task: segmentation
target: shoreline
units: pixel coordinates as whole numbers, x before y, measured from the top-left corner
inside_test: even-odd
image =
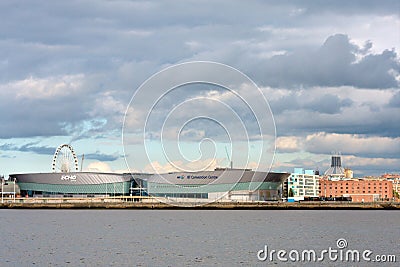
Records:
[[[25,202],[16,202],[8,201],[4,203],[0,203],[0,209],[209,209],[242,210],[246,209],[253,210],[400,210],[400,202],[373,202],[363,203],[341,202],[302,202],[298,203],[278,202],[217,202],[204,204],[200,203],[181,203],[177,205],[166,204],[161,202],[143,202],[121,201],[115,201],[111,202],[105,201],[85,200],[87,201],[72,201],[63,199],[63,202],[33,202],[29,203]]]

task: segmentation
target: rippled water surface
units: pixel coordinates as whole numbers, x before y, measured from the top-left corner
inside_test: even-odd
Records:
[[[400,262],[400,211],[336,211],[332,210],[322,211],[308,210],[304,211],[280,210],[0,210],[0,237],[1,245],[0,254],[1,266],[120,266],[242,266],[289,265],[282,262],[259,262],[256,253],[267,244],[269,249],[301,250],[308,249],[320,250],[335,247],[337,239],[346,238],[349,248],[362,250],[369,249],[378,254],[395,254]],[[336,266],[340,263],[324,262],[324,265]],[[386,263],[381,266],[395,266],[395,264]],[[353,266],[363,266],[359,263]]]

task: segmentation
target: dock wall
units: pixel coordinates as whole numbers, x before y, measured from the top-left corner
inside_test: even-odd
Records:
[[[370,202],[366,203],[344,202],[298,202],[294,203],[284,202],[214,202],[210,203],[192,202],[181,203],[180,207],[160,202],[156,199],[134,199],[104,198],[67,199],[63,198],[57,199],[52,198],[44,199],[39,199],[9,199],[0,204],[0,208],[5,209],[285,209],[289,210],[302,209],[355,209],[400,209],[400,202]]]

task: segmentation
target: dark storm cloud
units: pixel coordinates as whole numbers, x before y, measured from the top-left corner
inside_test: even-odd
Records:
[[[2,128],[0,131],[0,138],[4,139],[13,138],[27,137],[42,136],[57,136],[66,135],[67,133],[60,125],[56,119],[53,119],[50,121],[43,122],[37,121],[37,118],[44,118],[48,117],[40,114],[38,110],[32,114],[22,115],[23,118],[19,118],[16,116],[7,120],[2,119]],[[14,115],[13,112],[9,112],[10,116]]]
[[[118,109],[112,108],[104,110],[98,109],[103,103],[95,103],[109,85],[101,85],[96,89],[96,82],[90,76],[85,78],[81,91],[66,96],[41,99],[20,98],[13,101],[12,97],[8,99],[3,98],[5,109],[9,111],[3,123],[4,127],[0,131],[0,136],[4,138],[37,136],[72,135],[76,139],[93,137],[105,130],[109,131],[119,129],[121,121],[112,115]],[[379,68],[379,58],[396,60],[388,54],[395,55],[387,50],[380,55],[367,55],[357,63],[352,63],[355,59],[355,52],[365,53],[364,49],[368,50],[369,44],[364,48],[358,47],[350,43],[348,37],[344,35],[336,35],[329,38],[318,51],[327,57],[311,55],[310,58],[324,59],[323,66],[317,66],[315,72],[319,73],[318,81],[323,84],[324,79],[329,80],[328,84],[334,84],[336,79],[341,80],[340,75],[349,75],[341,68],[355,68],[364,64],[378,70],[372,72],[378,75],[381,69],[389,70],[392,64],[384,64]],[[340,121],[348,119],[334,118],[327,123],[323,118],[319,118],[311,125],[304,119],[306,112],[297,116],[295,125],[302,123],[300,128],[293,127],[293,124],[287,124],[297,130],[320,131],[346,133],[353,131],[365,134],[369,133],[393,136],[393,126],[398,120],[398,116],[382,117],[378,120],[373,120],[371,125],[362,121],[361,125],[355,124],[350,120],[342,125]],[[343,108],[351,106],[353,101],[348,98],[341,99],[337,96],[330,94],[315,96],[303,97],[293,94],[289,94],[276,101],[271,101],[272,111],[278,115],[285,110],[299,110],[312,111],[323,114],[340,114]],[[129,77],[131,71],[134,67],[128,64],[117,72],[119,78]],[[303,69],[302,73],[311,76],[307,76],[311,81],[314,74]],[[117,114],[121,120],[123,113],[123,108],[119,108]],[[295,57],[298,55],[273,57],[271,61],[277,58],[285,58]],[[286,62],[294,67],[299,61],[295,60]],[[120,103],[123,107],[129,98],[121,99]],[[395,81],[394,77],[389,75],[387,70],[388,80]],[[121,92],[117,91],[114,95],[117,99]],[[305,77],[300,79],[307,85]],[[373,82],[385,80],[376,78]],[[279,81],[286,83],[288,79],[283,79]],[[289,122],[285,117],[285,125]],[[272,74],[267,77],[277,77]],[[302,69],[299,63],[298,70]],[[281,120],[277,119],[278,126]],[[396,102],[390,101],[391,105]]]
[[[337,95],[327,94],[316,96],[309,96],[295,93],[291,93],[276,100],[272,100],[269,102],[272,110],[275,115],[281,114],[282,112],[290,110],[306,110],[313,111],[324,114],[335,114],[340,113],[342,108],[351,106],[353,102],[350,98],[340,99]]]
[[[238,1],[235,5],[228,5],[223,1],[200,2],[196,1],[143,2],[117,1],[79,1],[55,2],[49,5],[47,1],[36,1],[34,5],[12,1],[0,3],[0,12],[3,22],[0,26],[0,48],[5,51],[0,68],[5,69],[0,74],[1,80],[20,79],[32,74],[42,77],[47,75],[104,72],[111,76],[115,76],[115,69],[127,62],[155,62],[158,66],[190,59],[198,54],[210,60],[218,60],[245,69],[253,59],[247,58],[256,52],[251,50],[265,43],[269,44],[268,50],[284,49],[290,52],[299,47],[302,40],[311,38],[300,34],[301,40],[285,40],[283,35],[273,36],[267,32],[262,33],[254,30],[265,25],[284,31],[286,27],[300,26],[299,30],[322,25],[329,25],[329,21],[319,17],[322,11],[332,14],[341,14],[345,11],[351,14],[395,14],[396,2],[385,2],[384,6],[380,1],[352,1],[347,4],[332,2],[321,4],[314,1],[307,2],[289,1],[257,1],[250,4]],[[288,68],[288,72],[280,72],[280,77],[296,84],[314,84],[315,77],[299,73],[304,67],[314,68],[306,62],[319,54],[297,52],[293,57],[270,60],[270,64],[277,64],[277,68]],[[266,62],[256,60],[248,71],[253,71],[256,66],[265,67],[264,73],[276,73],[267,70],[272,67]],[[327,53],[339,48],[342,55],[352,47],[332,47],[325,52]],[[242,41],[251,42],[244,49],[243,53],[235,44]],[[267,84],[286,84],[278,80],[270,82],[259,79]],[[292,71],[290,66],[293,61],[299,61]],[[326,77],[322,82],[328,82],[336,77]],[[326,72],[334,69],[334,74],[340,70],[325,67]],[[313,40],[312,48],[319,45]],[[335,33],[330,31],[325,37]],[[342,46],[347,44],[336,44]]]
[[[0,105],[5,112],[0,115],[0,120],[2,127],[0,127],[0,138],[4,139],[16,137],[51,136],[69,135],[74,139],[78,139],[84,137],[96,137],[120,128],[122,119],[126,104],[120,102],[118,93],[114,94],[105,88],[102,90],[95,87],[91,80],[93,78],[80,75],[73,76],[59,76],[40,79],[29,78],[21,81],[0,85]]]
[[[391,107],[400,108],[400,91],[399,91],[395,94],[394,95],[390,100],[389,103],[390,108]]]
[[[56,99],[15,98],[11,97],[7,99],[3,98],[0,101],[2,108],[7,111],[1,117],[0,138],[26,137],[39,136],[55,136],[68,134],[67,132],[62,126],[62,122],[67,121],[73,123],[75,123],[88,117],[83,107],[84,107],[81,102],[78,106],[76,103],[76,99],[72,99],[68,97],[64,97]]]
[[[399,109],[395,110],[388,110],[377,112],[371,112],[362,108],[358,108],[353,110],[350,109],[343,113],[337,114],[320,114],[313,112],[307,112],[291,111],[276,115],[275,119],[278,135],[306,135],[311,133],[320,132],[348,134],[355,133],[373,136],[400,137],[400,133],[398,125],[400,125],[400,117]]]
[[[55,151],[54,147],[42,146],[38,145],[38,142],[34,142],[25,144],[22,145],[18,145],[7,143],[0,145],[0,151],[10,151],[27,152],[31,152],[35,154],[46,155],[54,155]],[[114,161],[122,157],[124,156],[118,155],[117,153],[111,154],[107,154],[99,152],[101,151],[97,151],[94,153],[85,154],[85,159],[103,161]]]
[[[123,158],[123,156],[115,154],[108,154],[100,153],[98,150],[96,153],[86,154],[84,155],[85,159],[95,160],[108,162],[117,160],[118,159]]]
[[[19,145],[9,144],[8,143],[0,145],[0,150],[7,151],[13,151],[28,152],[32,152],[36,154],[49,155],[53,155],[55,151],[54,147],[41,146],[37,146],[37,143],[28,143],[23,145],[17,146]]]
[[[344,88],[308,88],[301,90],[285,90],[269,89],[265,90],[265,95],[270,96],[271,100],[269,101],[275,118],[278,136],[304,136],[318,132],[349,134],[363,134],[370,137],[374,136],[389,137],[393,138],[400,137],[399,124],[400,126],[400,105],[396,105],[398,95],[392,90],[382,90],[360,89],[346,87]]]
[[[351,43],[347,35],[341,34],[337,34],[329,37],[321,47],[317,51],[310,50],[295,51],[291,54],[275,56],[270,59],[260,63],[258,67],[258,74],[257,79],[265,85],[279,87],[295,87],[299,88],[304,85],[309,86],[352,86],[362,88],[389,88],[398,87],[399,83],[391,71],[399,73],[400,69],[399,59],[396,52],[392,50],[385,50],[381,54],[373,55],[363,55],[370,45],[368,42],[365,47],[359,47]],[[357,63],[356,56],[362,54],[361,60]]]
[[[306,1],[301,1],[301,5],[303,5],[307,7],[308,12],[312,13],[339,12],[346,14],[355,14],[369,13],[373,12],[373,13],[382,15],[393,14],[398,15],[398,10],[400,9],[400,5],[399,1],[395,0],[391,0],[385,1],[385,5],[379,0],[373,0],[345,1],[340,1],[332,0],[318,1],[308,0]]]
[[[325,94],[327,95],[324,95],[319,98],[315,99],[307,105],[310,110],[316,111],[321,113],[330,114],[335,114],[340,112],[342,107],[349,107],[351,106],[353,102],[351,99],[347,98],[343,99],[344,100],[339,99],[339,97],[335,95]]]

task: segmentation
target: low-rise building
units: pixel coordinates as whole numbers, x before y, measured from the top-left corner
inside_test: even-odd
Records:
[[[15,200],[15,197],[20,195],[20,189],[18,185],[15,180],[16,179],[5,179],[4,176],[1,176],[0,179],[0,185],[1,202],[3,202],[4,198],[14,198]]]
[[[343,197],[351,197],[353,202],[364,202],[383,201],[387,201],[392,200],[393,196],[393,183],[385,179],[350,179],[338,180],[320,179],[319,184],[319,191],[320,197],[328,198]]]
[[[386,174],[381,175],[381,178],[386,179],[389,181],[391,181],[393,185],[393,189],[394,197],[397,201],[400,201],[400,174],[390,174],[386,173]]]

